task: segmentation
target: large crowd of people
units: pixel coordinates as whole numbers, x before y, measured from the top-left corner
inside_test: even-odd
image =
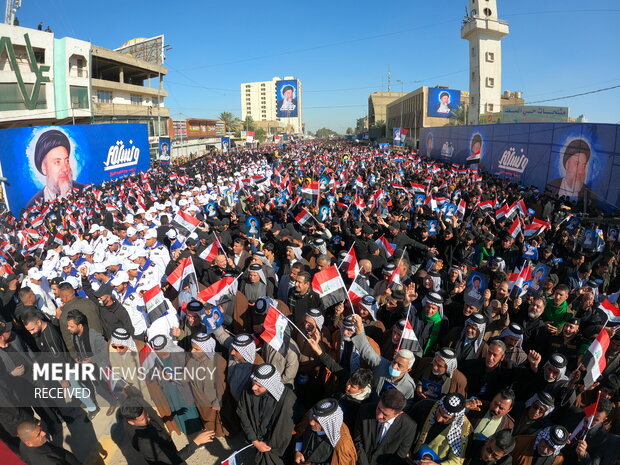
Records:
[[[116,417],[112,435],[129,463],[179,464],[215,439],[242,438],[235,463],[265,465],[288,464],[500,464],[504,465],[619,464],[620,424],[620,324],[617,226],[610,213],[590,208],[586,214],[568,199],[463,166],[435,162],[410,151],[393,151],[342,142],[298,142],[290,145],[214,152],[187,163],[157,166],[144,173],[85,187],[47,204],[42,199],[16,217],[4,210],[0,223],[0,439],[29,465],[84,463],[64,440],[65,429],[91,435],[94,451],[104,455],[91,422],[98,414]],[[55,378],[35,376],[45,362],[95,367],[94,380],[67,371]],[[172,435],[187,436],[187,445],[178,449]],[[59,389],[73,396],[40,397]]]

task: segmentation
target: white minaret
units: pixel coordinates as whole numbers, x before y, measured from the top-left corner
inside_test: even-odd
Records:
[[[497,0],[470,0],[470,14],[465,20],[461,29],[461,37],[469,41],[470,71],[470,98],[468,116],[468,124],[478,124],[480,114],[501,112],[501,39],[509,33],[509,24],[498,19],[497,6]]]

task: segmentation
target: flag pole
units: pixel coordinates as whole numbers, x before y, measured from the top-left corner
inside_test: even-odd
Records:
[[[285,315],[278,309],[276,305],[270,304],[271,308],[272,307],[285,318],[292,327],[295,328],[306,341],[309,342],[309,340],[307,336],[293,323],[289,317]]]
[[[404,327],[402,333],[401,331],[401,336],[399,340],[398,347],[397,345],[396,351],[400,350],[404,333],[404,329],[405,329]],[[405,321],[405,327],[406,325],[410,314],[411,302],[408,307],[408,308]]]
[[[354,284],[355,280],[357,277],[353,280],[348,290],[344,285],[344,281],[340,273],[340,271],[337,266],[337,268],[336,269],[344,289],[345,289],[347,299],[350,303],[353,314],[356,314],[353,303],[352,302],[349,295],[349,291],[353,284]],[[350,247],[353,248],[353,245]]]
[[[229,463],[230,460],[233,459],[236,455],[254,445],[251,443],[250,443],[239,450],[234,452],[234,453],[221,462],[221,464]]]

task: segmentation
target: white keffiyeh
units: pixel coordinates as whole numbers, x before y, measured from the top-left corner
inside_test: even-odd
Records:
[[[128,331],[123,328],[118,328],[114,330],[110,339],[110,346],[118,345],[126,347],[131,351],[137,351],[137,348],[135,342],[131,336]]]
[[[340,431],[343,421],[343,411],[334,399],[325,399],[327,400],[320,401],[318,405],[322,410],[333,409],[334,405],[337,405],[334,411],[326,415],[321,416],[313,409],[311,413],[316,419],[321,426],[332,446],[335,448],[340,438]]]
[[[278,401],[279,401],[284,390],[284,386],[281,381],[281,375],[273,365],[268,364],[264,364],[257,367],[254,372],[250,376],[251,379],[259,383]]]

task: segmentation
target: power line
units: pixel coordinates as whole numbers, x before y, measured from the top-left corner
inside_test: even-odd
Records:
[[[554,98],[535,101],[531,102],[526,102],[529,104],[533,104],[554,101],[561,100],[570,98],[602,92],[618,88],[620,88],[620,84],[615,86],[598,89],[591,91],[560,97]]]

